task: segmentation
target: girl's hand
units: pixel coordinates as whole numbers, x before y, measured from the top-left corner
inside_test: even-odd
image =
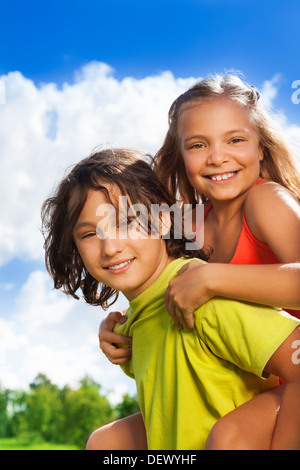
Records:
[[[178,277],[171,280],[165,294],[165,301],[169,315],[172,317],[176,327],[180,330],[183,328],[190,330],[194,328],[194,311],[207,301],[214,295],[208,285],[210,265],[206,264],[201,264],[196,261],[191,261],[182,267],[178,272]]]
[[[128,362],[131,356],[132,352],[132,348],[130,347],[121,348],[116,346],[116,344],[125,344],[130,346],[133,340],[129,337],[118,334],[113,331],[115,326],[117,323],[124,324],[126,320],[126,316],[125,316],[119,311],[114,311],[109,313],[107,317],[100,323],[98,338],[99,336],[99,345],[101,350],[112,363],[118,365]]]

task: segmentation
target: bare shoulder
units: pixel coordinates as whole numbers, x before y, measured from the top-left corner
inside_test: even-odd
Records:
[[[266,181],[252,187],[247,196],[245,203],[245,211],[250,216],[253,211],[259,214],[267,210],[273,210],[281,208],[289,208],[295,211],[295,213],[299,212],[300,206],[298,201],[296,197],[287,189],[277,183],[270,181]]]
[[[265,181],[258,185],[255,185],[248,193],[245,203],[245,216],[250,229],[254,234],[258,238],[264,241],[265,227],[278,226],[278,222],[282,224],[294,222],[300,223],[300,204],[294,195],[287,189],[277,183],[270,181]]]
[[[259,199],[261,203],[263,200],[270,201],[277,200],[277,201],[281,200],[287,203],[293,203],[299,206],[299,203],[297,199],[291,191],[279,184],[275,182],[271,181],[265,181],[252,187],[247,196],[246,203],[254,203]]]

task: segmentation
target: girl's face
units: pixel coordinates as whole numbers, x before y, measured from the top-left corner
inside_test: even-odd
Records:
[[[200,193],[204,194],[212,201],[223,201],[233,199],[246,192],[253,186],[259,177],[260,167],[260,162],[263,158],[263,149],[260,143],[256,130],[250,121],[247,110],[240,104],[227,98],[219,98],[219,99],[190,107],[181,112],[178,124],[178,130],[181,150],[188,178],[192,186]]]
[[[166,251],[166,244],[162,238],[150,238],[150,235],[144,233],[139,236],[139,226],[131,226],[131,234],[127,234],[127,217],[119,223],[119,227],[115,228],[114,219],[114,208],[109,202],[103,191],[89,190],[86,202],[81,212],[73,233],[74,240],[83,262],[88,272],[97,280],[121,292],[131,301],[155,281],[170,261]],[[120,193],[115,186],[111,185],[108,188],[111,199],[117,201]],[[111,218],[108,218],[107,208],[112,209]]]

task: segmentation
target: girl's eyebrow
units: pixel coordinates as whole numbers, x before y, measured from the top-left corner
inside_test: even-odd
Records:
[[[193,135],[189,136],[184,139],[184,142],[186,142],[193,139],[200,139],[205,137],[204,135],[196,134],[198,135]]]
[[[241,132],[246,134],[250,134],[250,130],[246,128],[239,128],[235,129],[229,130],[224,133],[224,135],[228,135]],[[197,139],[204,138],[207,136],[199,134],[195,134],[187,137],[184,140],[184,142],[194,139]]]
[[[242,132],[242,133],[249,134],[251,133],[249,129],[247,128],[235,128],[237,129],[233,129],[225,132],[225,135],[229,135],[230,134]]]

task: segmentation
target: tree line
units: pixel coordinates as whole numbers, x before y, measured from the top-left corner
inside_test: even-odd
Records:
[[[129,415],[139,411],[137,399],[128,395],[124,395],[122,401],[114,407],[105,395],[101,393],[101,386],[90,378],[86,377],[81,380],[77,389],[73,389],[67,385],[61,388],[54,384],[43,374],[39,374],[29,386],[28,391],[4,389],[0,387],[0,438],[15,437],[23,437],[36,440],[66,444],[74,444],[83,450],[89,435],[93,430],[109,422]]]

